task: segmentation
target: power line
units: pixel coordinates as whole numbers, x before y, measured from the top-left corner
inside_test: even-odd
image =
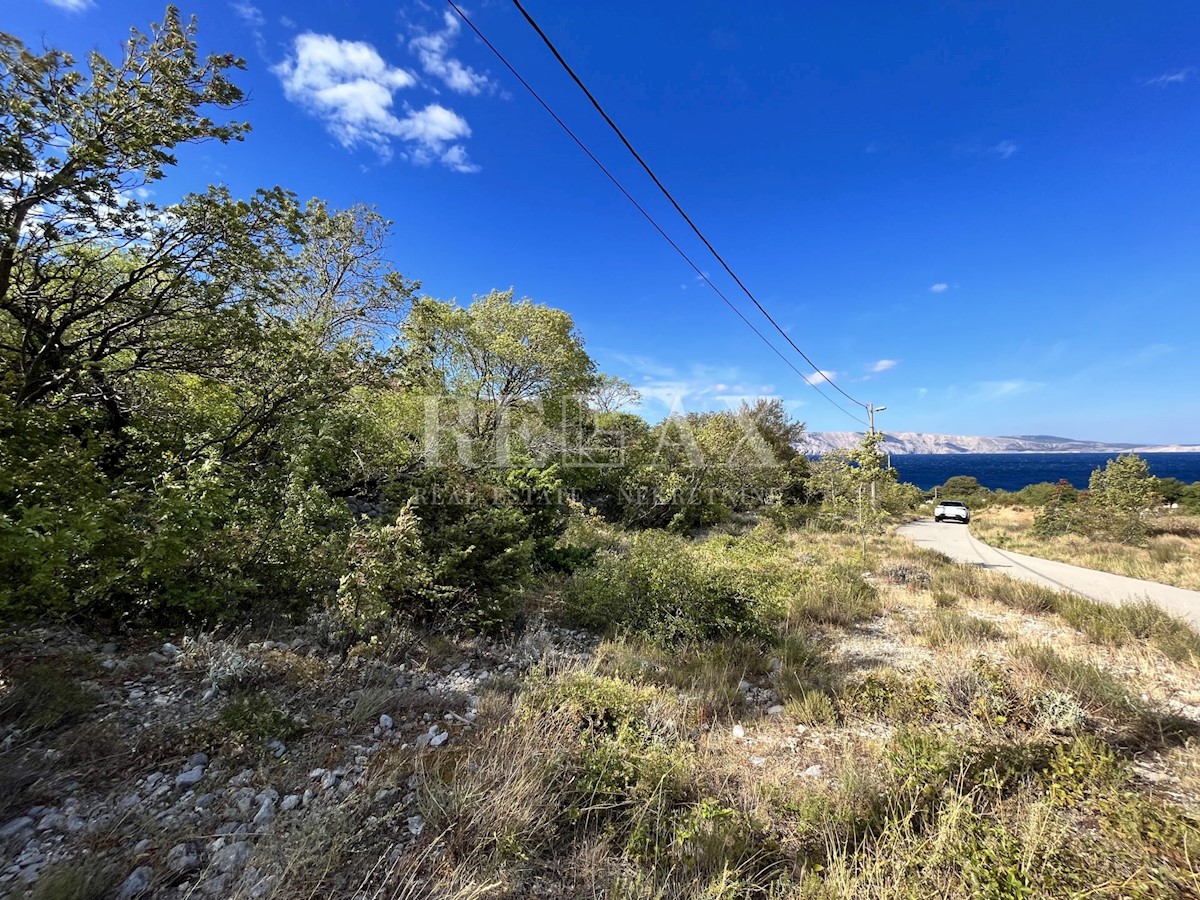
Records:
[[[847,416],[864,425],[868,423],[852,413],[823,391],[799,369],[760,331],[671,237],[545,101],[535,89],[527,82],[507,59],[488,39],[453,0],[446,0],[456,13],[574,142],[689,266],[751,330],[760,339],[793,371],[810,387]]]
[[[818,373],[822,371],[816,364],[792,339],[764,307],[728,264],[681,206],[571,67],[550,39],[518,0],[513,0],[514,4],[564,69],[589,100],[594,107],[692,230],[746,295],[794,350]],[[827,382],[854,404],[866,408],[867,404],[854,398],[834,382],[826,378]]]

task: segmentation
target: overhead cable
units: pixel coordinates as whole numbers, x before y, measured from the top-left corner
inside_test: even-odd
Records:
[[[743,313],[661,226],[559,116],[453,0],[447,0],[448,4],[463,21],[609,180],[641,214],[657,232],[738,317],[761,340],[792,370],[810,387],[843,413],[863,425],[869,424],[851,412],[827,394],[776,347]],[[826,382],[837,388],[835,383],[825,378]]]

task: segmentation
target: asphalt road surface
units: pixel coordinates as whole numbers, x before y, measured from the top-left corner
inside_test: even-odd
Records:
[[[1100,602],[1119,603],[1149,599],[1171,613],[1200,628],[1200,592],[1098,571],[1021,554],[998,550],[974,538],[967,527],[956,523],[938,523],[932,520],[919,520],[900,527],[897,532],[921,546],[938,551],[958,562],[972,564],[1055,589],[1070,591]]]

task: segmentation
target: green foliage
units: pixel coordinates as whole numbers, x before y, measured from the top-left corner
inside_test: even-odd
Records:
[[[976,477],[965,475],[958,475],[948,478],[946,482],[937,489],[936,493],[939,499],[953,499],[967,501],[978,501],[987,498],[990,492],[987,488],[980,484]]]
[[[764,508],[782,516],[800,500],[808,473],[807,460],[792,447],[803,431],[803,425],[790,419],[780,400],[761,400],[751,405],[744,404],[736,410],[671,416],[647,432],[626,427],[622,428],[624,469],[613,484],[619,499],[617,514],[625,523],[642,527],[663,527],[682,532],[724,521],[734,512]],[[601,424],[609,427],[622,424],[609,420]]]
[[[1085,528],[1088,518],[1086,504],[1080,502],[1079,493],[1064,478],[1049,490],[1038,490],[1036,496],[1043,498],[1033,521],[1032,531],[1035,536],[1046,538],[1073,532]],[[1035,496],[1031,492],[1030,499]]]
[[[913,485],[898,485],[896,470],[887,465],[887,458],[878,448],[886,437],[880,432],[867,432],[853,450],[828,453],[812,464],[808,487],[809,495],[820,502],[819,525],[826,530],[842,530],[850,526],[861,535],[865,545],[868,535],[879,533],[889,515],[903,513],[915,507],[921,500],[920,492]]]
[[[1129,777],[1127,768],[1117,757],[1110,747],[1094,735],[1083,734],[1066,743],[1055,745],[1042,776],[1046,792],[1051,801],[1059,805],[1079,805],[1087,800],[1110,795],[1125,784]]]
[[[837,714],[833,701],[829,695],[813,690],[805,690],[791,696],[785,705],[785,713],[800,724],[814,726],[835,724],[837,720]]]
[[[568,313],[524,299],[517,302],[511,289],[479,297],[466,309],[424,297],[415,304],[402,329],[410,377],[432,391],[463,400],[451,412],[457,414],[455,424],[470,440],[463,463],[506,465],[522,448],[512,440],[522,431],[554,428],[543,435],[550,443],[578,432],[595,368]],[[563,452],[567,448],[560,444],[551,451]]]
[[[762,855],[762,836],[746,814],[711,797],[705,797],[677,815],[671,848],[672,866],[711,877],[735,873],[749,862]],[[725,896],[737,896],[731,893]]]
[[[1002,505],[1040,508],[1053,502],[1061,494],[1063,502],[1074,503],[1079,497],[1079,492],[1064,479],[1057,482],[1042,482],[1026,486],[1015,492],[998,491],[994,492],[993,501]]]
[[[732,636],[753,636],[765,634],[762,616],[767,610],[763,591],[774,586],[754,582],[753,573],[709,564],[721,554],[690,546],[682,539],[666,533],[649,531],[634,535],[625,554],[601,553],[592,569],[575,573],[563,594],[564,612],[570,620],[587,627],[635,632],[667,645]]]
[[[634,686],[618,678],[591,675],[577,672],[553,678],[534,678],[522,695],[520,708],[524,717],[560,716],[588,734],[614,734],[620,731],[644,731],[646,711],[654,696],[653,690]]]
[[[218,717],[218,723],[224,738],[239,744],[249,744],[260,747],[268,741],[275,739],[286,741],[302,735],[307,727],[304,722],[294,717],[276,699],[265,691],[237,696],[229,700]]]
[[[1081,497],[1064,481],[1059,483],[1057,490],[1045,502],[1034,519],[1033,534],[1043,537],[1072,533],[1130,544],[1142,543],[1146,536],[1145,512],[1153,503],[1155,482],[1144,459],[1132,453],[1110,459],[1104,467],[1092,471],[1087,497]]]
[[[937,711],[940,692],[937,685],[931,680],[922,676],[908,678],[898,673],[886,670],[872,673],[860,681],[846,685],[843,689],[840,700],[843,708],[858,715],[870,718],[882,718],[898,722],[920,721],[928,718]]]

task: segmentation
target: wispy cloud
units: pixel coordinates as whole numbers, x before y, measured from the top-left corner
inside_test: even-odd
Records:
[[[818,384],[826,382],[833,382],[837,376],[837,372],[829,370],[817,370],[816,372],[806,375],[808,381],[812,384]]]
[[[759,382],[736,366],[715,366],[698,363],[682,367],[668,365],[652,358],[615,353],[611,357],[627,369],[625,375],[642,397],[637,411],[651,419],[675,412],[733,409],[741,402],[751,402],[757,398],[777,396],[775,386]],[[789,402],[789,406],[804,405],[798,402]]]
[[[1042,383],[1018,379],[988,381],[977,383],[977,399],[986,400],[995,400],[1029,393],[1042,387]]]
[[[243,23],[252,36],[260,53],[265,52],[265,42],[263,36],[263,30],[265,23],[265,17],[259,8],[244,0],[236,0],[230,4],[234,12]]]
[[[265,19],[260,9],[248,2],[243,2],[240,1],[229,4],[236,14],[248,27],[255,29],[261,29],[265,23]]]
[[[410,41],[410,48],[417,56],[425,73],[438,79],[454,92],[476,95],[495,86],[486,75],[477,72],[449,54],[462,27],[459,18],[447,10],[443,15],[443,28],[438,31],[421,33]]]
[[[1180,84],[1188,81],[1194,71],[1194,67],[1188,66],[1173,72],[1166,73],[1144,80],[1143,85],[1150,86],[1164,87],[1173,84]]]
[[[1018,146],[1013,140],[1003,140],[998,143],[988,148],[988,152],[1003,159],[1008,159],[1020,150]]]
[[[44,0],[47,4],[62,10],[73,13],[77,13],[82,12],[94,6],[93,0]]]
[[[932,285],[929,290],[934,293],[943,293],[949,289],[949,284],[941,282]]]
[[[285,96],[322,121],[329,132],[346,148],[368,145],[384,159],[390,159],[394,139],[404,143],[406,157],[419,165],[437,161],[458,172],[478,171],[460,141],[472,133],[466,120],[452,110],[434,102],[417,111],[405,105],[403,115],[397,115],[393,108],[394,92],[416,85],[415,74],[387,63],[372,45],[309,32],[295,37],[292,54],[272,69],[283,85]]]
[[[882,373],[895,367],[898,363],[898,361],[890,359],[880,359],[870,367],[871,372],[876,373]]]

